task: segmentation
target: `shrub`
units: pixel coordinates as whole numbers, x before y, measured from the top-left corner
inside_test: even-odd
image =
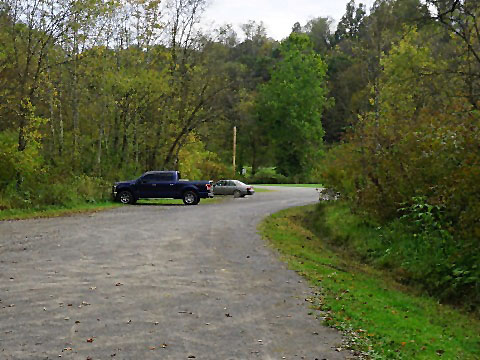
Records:
[[[353,214],[346,202],[324,203],[319,204],[314,214],[315,230],[336,246],[347,248],[349,253],[353,253],[363,260],[371,264],[388,269],[397,275],[398,279],[406,284],[420,286],[429,294],[436,297],[443,302],[458,303],[473,311],[478,311],[480,304],[480,257],[477,251],[466,251],[465,242],[457,240],[448,228],[448,222],[444,219],[445,215],[444,208],[426,203],[424,198],[416,198],[402,209],[401,217],[381,226],[367,214]]]
[[[288,183],[288,178],[283,175],[276,172],[275,168],[261,168],[252,176],[246,179],[247,182],[257,184],[265,183],[267,184],[271,184]]]

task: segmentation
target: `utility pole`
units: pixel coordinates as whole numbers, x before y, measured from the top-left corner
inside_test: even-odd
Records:
[[[236,142],[237,132],[237,128],[238,127],[234,126],[233,131],[233,176],[235,179],[236,171]]]

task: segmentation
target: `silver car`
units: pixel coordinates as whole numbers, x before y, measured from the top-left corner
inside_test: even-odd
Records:
[[[240,181],[236,180],[219,180],[213,185],[213,189],[214,195],[234,195],[234,197],[244,197],[247,195],[253,195],[255,192],[251,185],[247,185]]]

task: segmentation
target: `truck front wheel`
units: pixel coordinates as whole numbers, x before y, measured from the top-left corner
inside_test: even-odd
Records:
[[[190,191],[186,191],[183,195],[183,201],[185,205],[197,205],[199,202],[199,197],[194,191],[188,190]]]
[[[136,202],[134,197],[132,193],[130,191],[126,190],[119,192],[118,198],[119,202],[120,202],[123,204],[133,204]]]

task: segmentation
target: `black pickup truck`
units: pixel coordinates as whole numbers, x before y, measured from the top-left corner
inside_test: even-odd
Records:
[[[114,199],[124,204],[133,204],[139,199],[164,198],[183,199],[184,204],[189,205],[195,205],[199,203],[201,198],[210,198],[214,196],[211,181],[194,181],[182,180],[178,171],[151,171],[145,173],[136,180],[118,182],[113,185],[112,194]]]

